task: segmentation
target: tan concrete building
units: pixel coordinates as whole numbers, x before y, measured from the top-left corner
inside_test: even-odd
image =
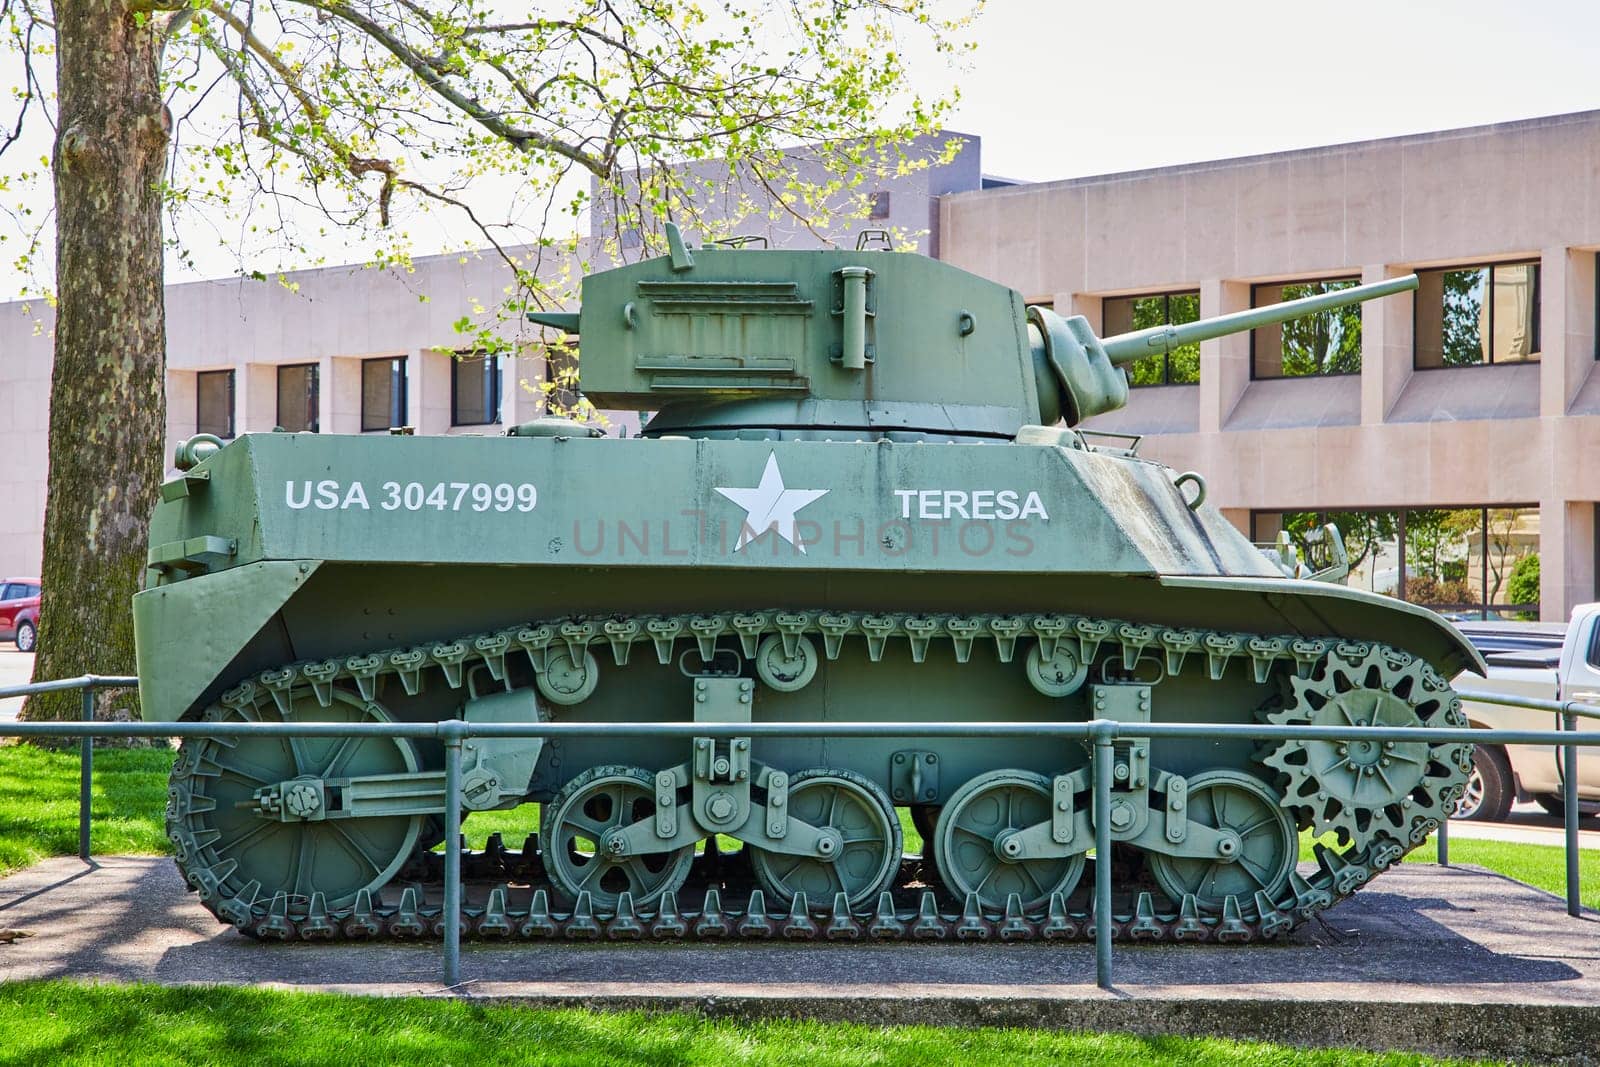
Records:
[[[1421,290],[1291,326],[1207,342],[1136,370],[1128,408],[1091,421],[1095,429],[1147,435],[1140,453],[1205,475],[1213,501],[1260,542],[1323,519],[1337,519],[1359,562],[1352,582],[1465,614],[1486,610],[1564,619],[1573,604],[1596,599],[1596,502],[1600,500],[1600,376],[1596,372],[1596,249],[1600,247],[1600,111],[1156,170],[949,195],[940,203],[940,256],[1111,331],[1225,313],[1328,287],[1419,272]]]
[[[346,266],[292,274],[286,284],[237,279],[168,286],[167,455],[175,443],[203,430],[228,438],[244,432],[284,429],[339,433],[388,432],[391,426],[413,426],[418,433],[497,433],[544,411],[547,368],[543,355],[457,360],[454,352],[465,343],[452,324],[476,302],[492,305],[507,283],[508,271],[491,256],[450,256],[422,258],[412,274],[399,275]],[[48,409],[53,340],[48,306],[38,302],[0,304],[0,573],[39,574],[46,485]],[[637,414],[619,413],[611,432],[637,432]]]
[[[1140,452],[1206,476],[1211,500],[1262,542],[1330,519],[1342,527],[1356,562],[1353,583],[1464,614],[1488,611],[1563,619],[1573,604],[1597,598],[1596,502],[1600,502],[1600,380],[1596,380],[1596,249],[1600,249],[1600,112],[1061,182],[1015,185],[981,176],[976,137],[954,164],[902,178],[881,191],[882,224],[919,232],[918,247],[1091,321],[1102,333],[1208,316],[1347,284],[1419,271],[1419,293],[1200,345],[1136,367],[1128,408],[1093,420],[1091,429],[1145,435]],[[294,276],[299,290],[237,279],[169,287],[169,438],[273,428],[375,433],[403,423],[422,433],[493,433],[542,411],[543,359],[456,360],[454,322],[477,299],[491,302],[506,280],[491,258],[444,256],[422,260],[408,277],[337,267]],[[36,573],[43,511],[50,343],[48,324],[0,304],[0,573]],[[816,240],[780,222],[769,236],[780,247]],[[618,413],[613,432],[637,433],[637,413]]]

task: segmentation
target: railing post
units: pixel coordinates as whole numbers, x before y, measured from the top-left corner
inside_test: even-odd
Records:
[[[1093,776],[1095,844],[1095,934],[1097,986],[1103,989],[1113,989],[1111,929],[1112,918],[1110,788],[1113,772],[1113,746],[1109,728],[1097,723],[1093,738],[1094,772]]]
[[[91,817],[93,754],[93,738],[85,735],[80,742],[79,850],[80,860],[87,862],[91,854]],[[92,675],[88,683],[82,689],[82,718],[84,722],[93,722],[95,715],[95,691]]]
[[[1563,745],[1564,775],[1564,827],[1566,870],[1567,908],[1569,916],[1578,917],[1581,912],[1578,827],[1579,816],[1577,744]],[[1564,730],[1576,731],[1576,716],[1569,710],[1563,714]]]
[[[1450,813],[1448,810],[1437,831],[1437,862],[1439,866],[1449,867],[1449,829]]]
[[[461,810],[460,803],[462,746],[465,729],[464,723],[454,720],[441,724],[445,748],[445,880],[443,913],[444,963],[444,985],[452,989],[460,983],[461,895]]]

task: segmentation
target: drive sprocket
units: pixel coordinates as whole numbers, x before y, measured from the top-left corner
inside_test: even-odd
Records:
[[[1295,814],[1300,827],[1336,835],[1340,844],[1363,850],[1381,834],[1412,846],[1441,824],[1466,783],[1471,747],[1455,743],[1295,740],[1278,744],[1262,762],[1288,776],[1282,804]],[[1406,653],[1376,645],[1341,645],[1328,652],[1306,677],[1290,677],[1288,707],[1266,716],[1272,724],[1356,727],[1466,726],[1465,718],[1450,687],[1428,664]]]

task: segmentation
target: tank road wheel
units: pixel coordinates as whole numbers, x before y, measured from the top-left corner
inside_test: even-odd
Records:
[[[809,903],[828,904],[842,891],[852,907],[872,902],[890,885],[899,868],[903,846],[903,832],[887,794],[869,779],[845,770],[813,769],[794,774],[789,785],[788,808],[790,815],[815,827],[838,829],[843,842],[838,855],[828,859],[771,852],[752,846],[748,850],[755,873],[764,890],[785,904],[799,892],[806,892]]]
[[[574,777],[542,808],[541,837],[544,864],[554,886],[570,901],[586,890],[597,909],[615,909],[622,892],[631,892],[635,906],[649,905],[685,884],[694,855],[693,844],[670,851],[616,857],[606,853],[602,843],[608,832],[656,816],[654,776],[643,769],[621,766],[601,766]]]
[[[291,905],[305,905],[313,893],[324,893],[329,909],[349,905],[362,889],[375,892],[393,877],[414,850],[424,817],[404,815],[302,822],[282,821],[257,814],[256,791],[301,777],[330,778],[417,773],[418,761],[411,741],[403,738],[250,738],[187,740],[172,773],[167,822],[180,867],[209,903],[229,900],[254,883],[254,899],[270,901],[278,891],[286,894]],[[310,689],[290,691],[284,721],[357,723],[391,721],[381,705],[335,689],[331,706],[323,708]],[[277,704],[265,698],[258,705],[233,711],[214,706],[208,717],[214,720],[279,721]]]
[[[1381,832],[1398,841],[1414,844],[1444,820],[1466,783],[1470,766],[1466,746],[1447,743],[1355,741],[1285,741],[1263,761],[1289,777],[1283,803],[1319,833],[1334,832],[1341,843],[1364,849]],[[1347,650],[1342,646],[1327,655],[1308,678],[1291,678],[1291,704],[1268,718],[1271,723],[1347,727],[1399,727],[1467,725],[1452,689],[1424,662],[1402,652],[1377,646]]]
[[[1257,891],[1265,891],[1270,899],[1278,900],[1298,857],[1298,837],[1291,816],[1281,805],[1279,796],[1268,786],[1248,774],[1223,769],[1200,773],[1188,780],[1188,815],[1191,820],[1213,829],[1234,832],[1238,840],[1233,859],[1178,857],[1148,851],[1147,862],[1154,879],[1176,905],[1187,894],[1194,894],[1201,910],[1220,913],[1228,896],[1234,896],[1243,904],[1250,902]]]
[[[1051,820],[1052,788],[1049,778],[1028,771],[1000,770],[979,775],[963,785],[944,806],[933,836],[933,854],[944,885],[960,900],[974,892],[985,907],[1003,908],[1010,894],[1019,894],[1026,909],[1046,902],[1052,893],[1071,894],[1085,868],[1086,856],[1081,851],[1071,856],[1015,860],[1004,855],[1003,844],[1014,832]]]

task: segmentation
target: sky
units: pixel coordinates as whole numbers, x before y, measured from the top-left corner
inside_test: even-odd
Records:
[[[960,82],[962,98],[950,125],[982,137],[985,172],[1033,180],[1052,180],[1461,127],[1600,108],[1600,4],[1592,0],[1395,0],[1297,4],[1251,0],[1196,0],[1184,3],[1131,0],[990,0],[976,27],[977,56]]]
[[[1235,0],[990,0],[971,30],[976,47],[962,70],[952,72],[931,56],[911,57],[913,78],[924,92],[959,83],[962,98],[945,125],[981,137],[984,172],[1038,182],[1475,125],[1600,108],[1600,3],[1595,0],[1357,0],[1312,4]],[[422,225],[414,230],[416,254],[452,251],[469,237],[462,229]],[[239,264],[211,238],[213,250],[188,271],[169,266],[169,280],[230,274]],[[26,285],[0,253],[0,300],[19,294]],[[360,254],[333,249],[329,261],[357,260]]]

